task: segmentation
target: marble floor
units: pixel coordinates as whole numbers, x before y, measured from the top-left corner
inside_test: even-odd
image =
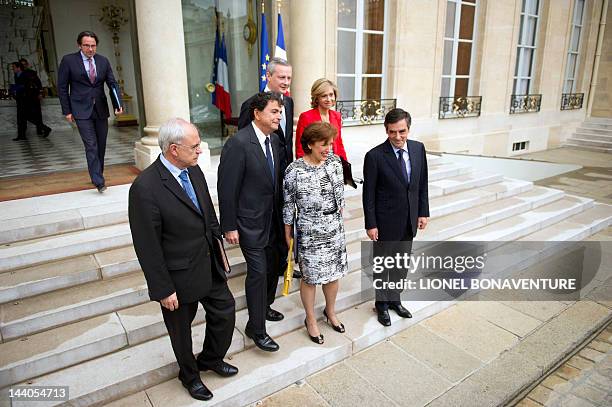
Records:
[[[12,141],[16,134],[0,131],[0,178],[48,173],[61,171],[87,168],[84,147],[77,128],[70,128],[54,129],[47,139],[37,136],[33,128],[28,128],[26,141]],[[134,163],[134,142],[140,138],[137,127],[119,127],[109,126],[105,161],[105,165]]]
[[[87,168],[84,147],[77,128],[65,126],[54,129],[46,139],[36,135],[32,125],[30,125],[27,132],[27,141],[12,141],[15,136],[14,132],[0,131],[0,178],[43,174]],[[140,139],[138,127],[121,127],[109,126],[105,161],[105,165],[122,164],[134,164],[134,142]],[[220,154],[222,146],[222,139],[213,133],[201,131],[203,141],[207,142],[212,154]]]

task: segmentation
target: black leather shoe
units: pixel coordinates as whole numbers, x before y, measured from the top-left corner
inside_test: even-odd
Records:
[[[251,332],[247,329],[245,329],[246,336],[253,340],[257,347],[264,351],[271,352],[275,352],[279,350],[279,346],[267,333],[261,334],[256,334]]]
[[[43,138],[47,138],[51,132],[52,130],[51,128],[47,126],[41,133]]]
[[[409,310],[408,310],[400,304],[389,304],[389,309],[391,309],[395,311],[400,317],[405,318],[412,318],[412,315]]]
[[[98,186],[97,185],[97,189],[99,193],[104,193],[102,192],[106,191],[107,187],[103,184]]]
[[[210,400],[213,396],[212,392],[204,385],[200,379],[195,379],[192,383],[188,384],[182,383],[183,385],[188,391],[192,398],[199,400]]]
[[[269,307],[268,307],[266,311],[266,320],[269,321],[279,321],[283,319],[284,315],[281,313]]]
[[[217,374],[223,377],[228,377],[238,374],[238,368],[222,360],[212,363],[207,363],[198,361],[197,364],[200,371],[206,371],[211,370]]]
[[[11,139],[14,141],[20,141],[27,140],[27,138],[25,137],[18,136],[18,137]]]
[[[391,320],[389,315],[388,310],[377,310],[378,318],[379,323],[380,323],[384,326],[391,326]]]

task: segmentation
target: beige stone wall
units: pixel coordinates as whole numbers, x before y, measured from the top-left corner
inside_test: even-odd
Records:
[[[603,39],[596,81],[593,101],[591,115],[597,117],[603,117],[612,118],[612,2],[608,1],[606,24]]]
[[[481,116],[477,118],[438,120],[438,114],[443,58],[443,42],[447,0],[387,0],[387,36],[386,97],[397,99],[397,105],[408,110],[414,116],[411,136],[426,143],[430,150],[501,156],[521,154],[512,152],[512,142],[529,141],[529,152],[560,146],[585,118],[587,111],[586,101],[589,95],[603,0],[587,1],[582,35],[576,91],[585,93],[585,105],[581,110],[561,111],[560,104],[567,60],[567,51],[570,39],[572,16],[575,0],[543,0],[541,7],[532,93],[542,93],[541,112],[509,115],[520,28],[521,0],[479,0],[471,87],[473,96],[482,96]],[[307,6],[301,2],[290,2],[291,26],[285,36],[291,38],[289,52],[294,65],[296,112],[305,107],[308,86],[317,75],[325,75],[335,81],[337,45],[337,0],[316,0],[317,7]],[[597,92],[592,114],[611,116],[612,86],[612,29],[608,29],[603,46]],[[317,19],[326,21],[315,34],[306,28],[305,20],[314,24],[315,18],[304,15],[318,9]],[[314,43],[321,45],[314,55]]]

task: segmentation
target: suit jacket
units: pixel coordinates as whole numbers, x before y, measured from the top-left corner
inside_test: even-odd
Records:
[[[217,272],[226,280],[226,276],[210,251],[218,249],[213,239],[221,237],[218,222],[205,178],[198,165],[188,168],[190,178],[202,210],[201,215],[182,187],[158,158],[137,177],[130,188],[128,213],[133,242],[136,253],[147,282],[151,300],[158,301],[176,292],[180,303],[194,302],[206,296],[211,285],[212,272]]]
[[[226,142],[222,150],[218,170],[218,180],[217,187],[220,211],[221,228],[224,233],[230,231],[238,230],[241,246],[252,248],[262,248],[269,244],[270,228],[274,227],[279,234],[282,230],[282,220],[280,215],[282,208],[282,175],[279,163],[281,158],[282,148],[277,138],[271,137],[275,176],[275,183],[273,183],[265,156],[252,124],[240,130]]]
[[[304,152],[301,143],[301,137],[305,128],[312,123],[322,121],[318,108],[314,108],[300,114],[297,124],[295,146],[296,158],[300,158],[304,156]],[[330,124],[335,127],[338,133],[333,142],[333,150],[335,154],[341,157],[346,161],[348,160],[341,136],[342,120],[341,113],[330,109],[329,116]]]
[[[110,92],[116,92],[118,100],[111,94],[111,101],[114,108],[118,109],[122,104],[120,90],[115,80],[109,60],[105,57],[98,54],[94,55],[96,70],[96,81],[91,84],[79,50],[79,52],[65,55],[62,59],[58,71],[58,94],[64,115],[72,114],[77,119],[90,119],[94,106],[100,117],[109,118],[109,113],[107,101],[104,91],[104,84],[106,83]]]
[[[405,186],[398,169],[397,157],[390,142],[386,141],[375,147],[366,154],[364,162],[364,169],[363,204],[366,229],[378,228],[379,241],[400,241],[410,225],[412,236],[416,236],[417,230],[417,217],[429,217],[428,186],[428,173],[425,148],[422,143],[412,140],[407,140],[407,144],[411,169],[409,188]]]
[[[293,160],[293,125],[294,103],[291,97],[287,96],[283,96],[283,101],[285,113],[287,134],[280,128],[275,132],[284,151],[284,155],[282,157],[282,173],[283,175],[286,168]],[[238,129],[240,130],[250,124],[254,118],[251,109],[251,104],[255,96],[253,96],[246,100],[241,106],[240,114],[238,124]]]

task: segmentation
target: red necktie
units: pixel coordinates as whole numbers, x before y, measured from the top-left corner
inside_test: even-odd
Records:
[[[89,68],[89,79],[92,84],[94,84],[96,79],[96,75],[95,66],[93,65],[92,58],[88,58]]]

